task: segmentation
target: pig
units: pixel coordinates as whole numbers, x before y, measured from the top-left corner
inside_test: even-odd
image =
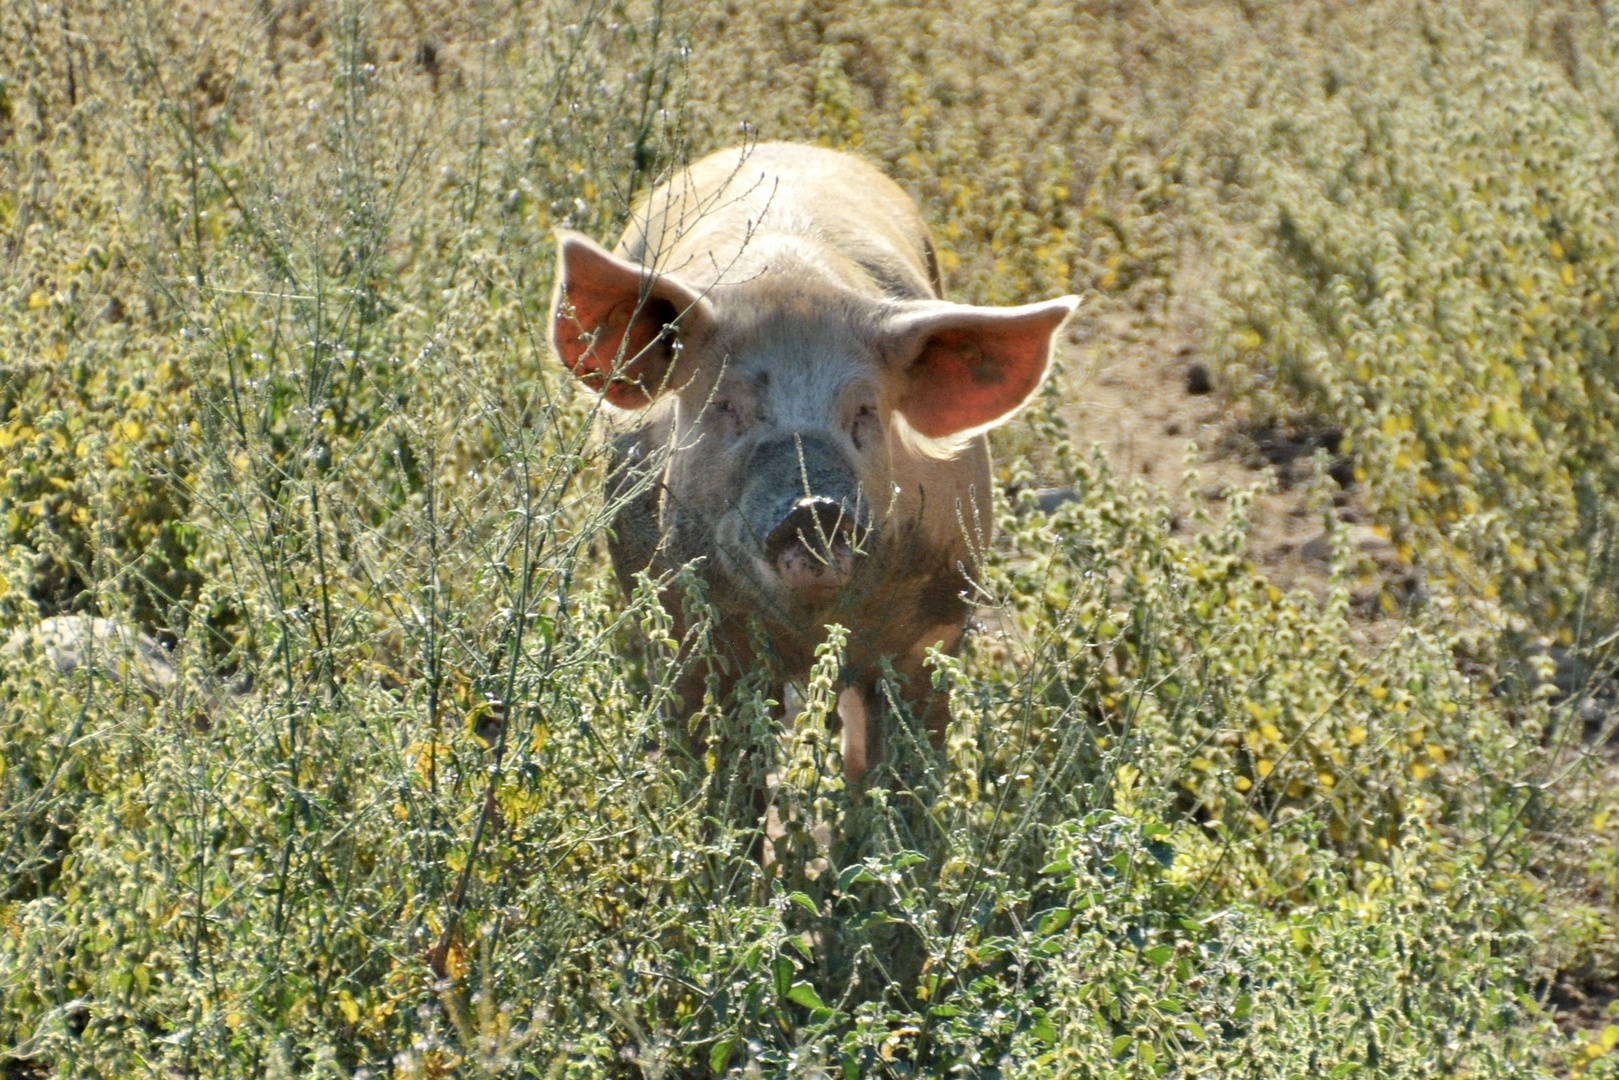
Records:
[[[764,143],[721,151],[686,167],[641,199],[613,252],[576,232],[560,231],[550,340],[571,374],[603,394],[616,490],[643,489],[623,505],[611,528],[610,555],[626,589],[640,570],[664,571],[695,561],[717,615],[716,642],[732,655],[728,680],[754,665],[761,640],[782,680],[801,683],[832,622],[849,631],[839,706],[846,778],[855,789],[880,752],[873,718],[884,659],[899,677],[908,706],[925,719],[937,746],[948,718],[946,703],[931,698],[924,662],[928,649],[956,650],[968,621],[975,556],[992,534],[990,457],[985,433],[1014,415],[1048,372],[1054,336],[1080,302],[1072,295],[1017,307],[979,307],[946,302],[933,241],[916,204],[898,185],[858,157],[808,145]],[[702,674],[694,671],[680,688],[689,709],[702,701]]]

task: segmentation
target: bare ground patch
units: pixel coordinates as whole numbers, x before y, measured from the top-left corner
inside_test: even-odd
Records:
[[[1420,594],[1421,579],[1372,525],[1350,459],[1339,453],[1341,434],[1332,428],[1303,422],[1257,426],[1232,405],[1203,354],[1200,319],[1175,314],[1161,326],[1127,313],[1114,313],[1076,327],[1065,347],[1064,359],[1076,389],[1065,416],[1080,441],[1100,444],[1117,472],[1160,484],[1176,499],[1177,523],[1195,529],[1195,511],[1202,507],[1218,519],[1232,491],[1264,485],[1251,504],[1250,554],[1256,564],[1280,589],[1303,589],[1320,598],[1326,590],[1331,552],[1324,514],[1310,507],[1310,483],[1317,451],[1327,452],[1332,513],[1346,525],[1362,557],[1352,600],[1367,624],[1392,622],[1403,601]],[[1188,499],[1182,480],[1189,465],[1198,480]]]

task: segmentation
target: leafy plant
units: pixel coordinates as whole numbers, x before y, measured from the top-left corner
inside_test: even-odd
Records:
[[[1548,1020],[1549,979],[1614,977],[1614,791],[1576,735],[1602,693],[1610,594],[1601,561],[1610,497],[1601,305],[1611,300],[1604,33],[1585,16],[1541,27],[1506,64],[1515,9],[1373,5],[1358,31],[1330,5],[1168,5],[937,9],[651,3],[505,7],[32,8],[0,25],[0,228],[8,270],[0,282],[1,626],[20,635],[0,653],[0,1055],[23,1075],[1122,1075],[1607,1075],[1617,1059],[1604,1028],[1569,1039]],[[1175,495],[1118,476],[1066,426],[1077,374],[1061,371],[1002,444],[997,539],[976,568],[977,624],[961,654],[929,662],[952,719],[936,751],[895,696],[883,713],[885,757],[858,798],[845,787],[831,716],[844,642],[833,630],[808,684],[784,694],[759,670],[725,700],[675,701],[682,673],[714,669],[699,578],[682,571],[620,595],[600,549],[612,516],[591,395],[576,392],[545,347],[553,226],[610,235],[638,188],[719,143],[774,136],[820,140],[881,158],[931,214],[954,292],[987,303],[1087,289],[1095,316],[1143,334],[1198,304],[1250,417],[1308,408],[1343,425],[1385,525],[1429,576],[1428,600],[1374,647],[1348,601],[1356,570],[1342,534],[1326,595],[1282,594],[1247,558],[1247,493],[1220,519],[1179,520]],[[177,678],[160,683],[111,635],[65,673],[42,646],[40,619],[79,612],[154,635]],[[1584,672],[1579,692],[1555,701],[1550,640],[1563,628]],[[1034,487],[1069,485],[1075,500],[1042,512]]]

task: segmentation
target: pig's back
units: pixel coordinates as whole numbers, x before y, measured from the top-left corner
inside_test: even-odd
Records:
[[[859,292],[899,299],[922,299],[940,296],[937,266],[928,232],[913,200],[894,182],[860,158],[822,148],[786,143],[766,143],[747,148],[732,148],[701,159],[652,191],[640,202],[619,245],[620,253],[702,289],[780,274],[810,274]]]

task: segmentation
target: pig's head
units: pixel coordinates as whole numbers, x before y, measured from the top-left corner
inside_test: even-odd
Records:
[[[706,557],[720,597],[789,619],[824,619],[895,569],[876,565],[883,539],[905,530],[902,488],[916,458],[946,459],[1016,411],[1040,384],[1048,368],[1052,336],[1079,301],[1070,297],[1014,308],[973,307],[934,300],[888,300],[841,288],[815,273],[778,272],[703,290],[672,275],[656,275],[578,235],[564,233],[551,337],[562,363],[618,410],[668,410],[676,442],[664,478],[660,523],[675,558]]]

